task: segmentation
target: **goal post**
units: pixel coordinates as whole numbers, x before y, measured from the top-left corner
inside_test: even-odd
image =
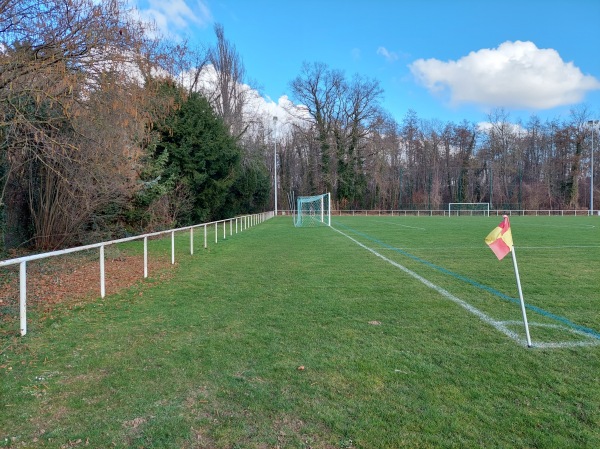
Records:
[[[476,215],[485,216],[489,216],[490,208],[490,203],[484,203],[459,202],[455,203],[449,203],[448,208],[448,216],[471,216]]]
[[[331,217],[330,196],[329,192],[321,195],[307,196],[301,196],[297,198],[297,207],[294,216],[294,226],[297,227],[320,226],[331,226]]]

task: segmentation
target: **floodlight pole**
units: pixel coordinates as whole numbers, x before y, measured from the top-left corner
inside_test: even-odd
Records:
[[[591,126],[591,133],[592,137],[591,144],[591,159],[590,192],[590,215],[594,215],[594,203],[593,199],[594,189],[594,126],[600,121],[596,120],[589,120],[587,124]]]
[[[277,190],[277,154],[276,150],[277,146],[277,117],[275,116],[273,117],[274,129],[274,213],[276,217],[278,213]]]

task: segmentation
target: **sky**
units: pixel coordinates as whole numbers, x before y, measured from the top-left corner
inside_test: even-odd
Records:
[[[130,0],[142,17],[153,19],[161,31],[175,40],[186,38],[191,45],[209,46],[215,43],[214,24],[224,26],[225,37],[237,50],[244,64],[248,81],[270,105],[276,105],[292,95],[289,85],[301,72],[302,62],[321,62],[336,70],[342,70],[349,81],[355,74],[379,81],[384,92],[382,105],[400,124],[411,109],[420,118],[429,120],[485,122],[493,112],[503,111],[511,121],[528,120],[533,114],[544,120],[568,120],[570,111],[587,108],[590,119],[600,119],[600,0],[594,0],[283,0]]]

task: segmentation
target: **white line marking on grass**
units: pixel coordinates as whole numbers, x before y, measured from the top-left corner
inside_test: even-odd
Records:
[[[489,251],[485,244],[474,246],[444,246],[444,248],[434,247],[402,247],[401,249],[405,251],[418,250],[434,250],[439,253],[448,252],[454,252],[457,250],[466,250]],[[518,246],[519,250],[539,250],[582,249],[596,249],[600,248],[600,245],[565,245],[561,246]],[[382,247],[381,251],[397,251],[397,248]]]
[[[594,338],[582,331],[564,326],[554,324],[540,323],[530,323],[530,327],[540,327],[560,330],[569,332],[585,338],[587,340],[577,341],[553,342],[536,342],[534,346],[537,348],[567,348],[571,347],[594,346],[600,345],[600,340]],[[503,324],[507,326],[523,326],[523,321],[504,321]]]
[[[441,253],[445,252],[454,253],[458,250],[475,250],[480,251],[489,252],[488,247],[484,244],[480,245],[474,246],[444,246],[444,248],[437,247],[433,246],[421,247],[404,247],[400,248],[390,247],[380,247],[380,251],[387,251],[398,252],[399,249],[403,251],[410,251],[421,250],[428,251],[435,250],[436,253]],[[522,247],[517,247],[520,249]]]
[[[373,222],[389,224],[402,227],[419,230],[421,230],[425,231],[427,229],[425,228],[412,226],[406,225],[400,223],[396,223],[387,221],[379,220],[370,220]]]
[[[567,224],[563,225],[545,224],[525,224],[523,225],[531,228],[538,227],[559,228],[567,228],[572,229],[577,228],[577,229],[581,228],[592,229],[596,228],[596,225],[587,224],[573,225]]]
[[[337,229],[333,229],[351,240],[364,249],[365,249],[378,257],[403,271],[418,280],[425,285],[464,308],[478,317],[483,321],[489,324],[510,338],[523,346],[527,346],[527,342],[517,334],[509,329],[501,322],[495,320],[471,305],[455,296],[443,288],[436,285],[413,271],[373,250],[352,237]]]
[[[527,347],[527,342],[525,338],[521,338],[518,334],[510,330],[507,326],[518,324],[523,325],[523,322],[507,321],[499,321],[492,318],[473,306],[457,297],[443,288],[434,284],[430,281],[415,272],[388,258],[373,249],[368,247],[362,243],[345,233],[333,227],[330,228],[346,237],[364,249],[370,252],[374,255],[405,272],[407,274],[416,279],[428,287],[434,290],[444,297],[454,302],[478,317],[483,321],[501,332],[514,341],[522,346]],[[536,343],[532,346],[543,348],[554,348],[574,346],[586,346],[600,343],[600,341],[596,342],[584,342]],[[564,329],[584,335],[586,334],[571,329],[565,328]],[[561,325],[556,327],[563,328]],[[548,326],[556,326],[554,325],[545,325]],[[545,326],[540,324],[539,326]]]

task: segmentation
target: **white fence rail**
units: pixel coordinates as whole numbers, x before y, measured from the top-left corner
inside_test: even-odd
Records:
[[[229,235],[233,235],[235,222],[235,233],[242,232],[273,217],[273,212],[265,212],[260,214],[244,215],[233,218],[152,233],[77,247],[0,261],[0,268],[19,264],[19,284],[20,296],[19,301],[20,333],[24,336],[27,332],[26,300],[27,292],[27,262],[42,259],[99,248],[99,281],[100,295],[103,299],[106,293],[105,284],[105,247],[111,245],[143,239],[144,251],[144,268],[143,277],[148,278],[148,255],[147,246],[148,238],[167,234],[171,234],[171,264],[175,264],[175,232],[190,231],[190,254],[193,255],[194,245],[194,229],[199,228],[204,228],[204,248],[208,248],[208,230],[214,226],[215,243],[219,242],[220,228],[222,224],[222,238],[227,239],[227,225],[229,225]]]
[[[449,216],[448,209],[414,209],[384,210],[371,209],[367,210],[331,210],[331,216]],[[600,217],[600,211],[594,210],[593,213],[587,209],[557,210],[558,209],[542,210],[528,210],[524,209],[520,210],[510,209],[490,209],[489,216],[501,216],[505,214],[511,216],[586,216],[598,214]],[[482,210],[461,210],[459,215],[481,215]],[[293,215],[294,211],[290,210],[280,210],[278,215]],[[453,210],[452,216],[458,215]]]

